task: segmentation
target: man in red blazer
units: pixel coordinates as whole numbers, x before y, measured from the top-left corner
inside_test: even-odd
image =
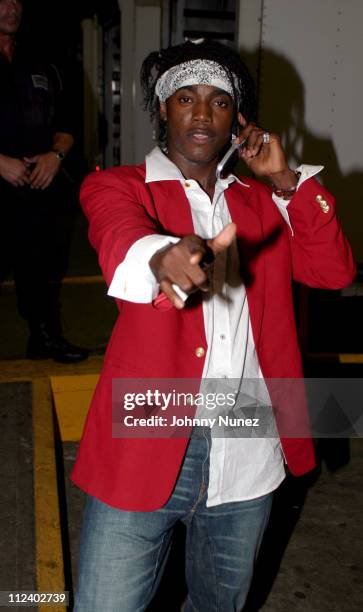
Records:
[[[168,555],[173,525],[180,520],[187,526],[186,571],[188,594],[185,611],[241,611],[252,579],[253,566],[268,519],[273,492],[283,480],[285,461],[294,475],[304,474],[315,466],[312,442],[306,435],[306,413],[295,393],[282,400],[282,417],[276,415],[280,437],[212,435],[209,426],[194,427],[190,438],[162,428],[169,416],[165,405],[154,428],[142,425],[113,437],[115,414],[134,422],[134,404],[113,414],[112,385],[117,378],[128,391],[136,392],[134,379],[144,379],[152,390],[155,380],[198,380],[202,389],[219,380],[218,389],[231,390],[231,382],[257,381],[252,394],[261,403],[274,401],[274,379],[301,379],[302,370],[293,311],[291,284],[292,278],[313,287],[339,288],[351,283],[355,272],[351,251],[336,218],[334,198],[312,177],[323,168],[303,165],[296,171],[289,169],[278,135],[264,131],[252,122],[254,108],[253,85],[244,64],[234,52],[214,42],[188,43],[150,54],[143,64],[142,75],[146,106],[159,114],[161,147],[154,148],[143,165],[115,168],[87,177],[80,198],[90,224],[89,235],[109,286],[109,294],[118,298],[119,314],[105,358],[104,366],[91,406],[72,479],[88,494],[82,538],[76,610],[145,611],[156,589]],[[217,166],[239,124],[241,130],[234,143],[246,142],[238,154],[255,176],[267,178],[271,186],[226,172],[216,177]],[[192,423],[205,425],[206,421],[196,418]]]

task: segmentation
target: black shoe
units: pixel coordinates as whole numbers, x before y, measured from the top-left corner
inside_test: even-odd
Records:
[[[26,351],[26,358],[36,360],[47,359],[51,358],[55,361],[61,363],[76,363],[84,360],[88,358],[89,354],[89,350],[73,345],[61,336],[50,336],[42,324],[37,331],[34,331],[30,334]]]

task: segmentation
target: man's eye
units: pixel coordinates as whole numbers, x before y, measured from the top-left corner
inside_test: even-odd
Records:
[[[180,102],[183,103],[187,103],[192,101],[190,97],[188,96],[181,96],[179,99]]]
[[[217,100],[216,99],[215,104],[218,106],[222,108],[225,108],[229,105],[227,101],[225,100]]]

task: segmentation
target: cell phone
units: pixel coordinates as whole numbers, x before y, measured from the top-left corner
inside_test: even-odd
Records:
[[[223,171],[227,163],[233,155],[237,150],[241,150],[245,145],[248,139],[249,138],[245,138],[240,144],[233,143],[217,166],[216,173],[216,177],[218,181],[221,178]]]

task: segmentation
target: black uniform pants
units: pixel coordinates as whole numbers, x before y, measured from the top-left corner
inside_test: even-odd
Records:
[[[59,177],[45,191],[32,189],[28,187],[15,188],[1,180],[0,185],[0,279],[4,277],[9,271],[13,271],[16,290],[18,311],[21,316],[28,321],[30,329],[36,330],[40,323],[45,323],[49,331],[56,334],[61,333],[60,304],[60,294],[61,282],[67,270],[69,249],[75,209],[74,197],[70,188],[63,178]]]

